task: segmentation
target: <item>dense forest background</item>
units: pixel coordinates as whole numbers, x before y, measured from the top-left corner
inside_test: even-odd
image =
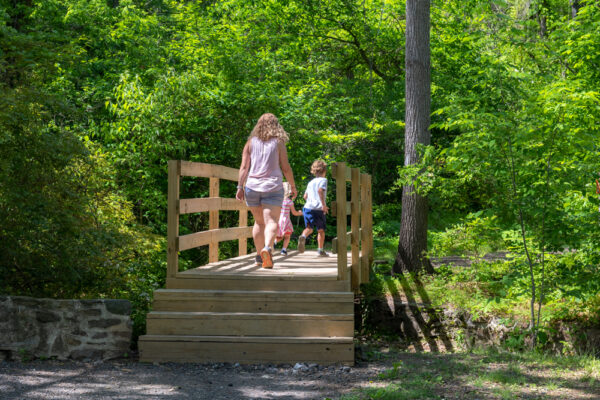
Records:
[[[404,122],[404,1],[400,0],[238,0],[214,1],[124,0],[0,0],[0,293],[57,297],[123,297],[133,300],[138,334],[154,288],[164,285],[167,181],[166,166],[169,158],[238,166],[244,142],[257,118],[266,111],[276,114],[290,135],[288,152],[300,189],[309,181],[309,165],[315,158],[346,162],[372,174],[378,257],[393,257],[399,229],[401,185],[415,179],[420,192],[429,196],[429,256],[458,255],[478,256],[502,249],[513,254],[509,261],[464,272],[442,271],[441,277],[473,298],[485,298],[484,307],[512,308],[530,298],[532,283],[537,285],[534,301],[555,307],[554,317],[600,319],[600,220],[594,182],[600,170],[600,2],[589,0],[461,0],[433,1],[431,11],[432,115],[431,146],[422,148],[422,164],[402,169]],[[197,197],[208,195],[208,182],[183,180],[182,194]],[[183,221],[182,232],[206,229],[208,216],[195,214]],[[186,252],[181,261],[187,268],[206,261],[205,250]],[[473,297],[470,287],[458,285],[467,282],[484,282]],[[228,257],[234,247],[222,246],[222,257]],[[224,213],[222,226],[235,222]],[[234,186],[221,188],[233,198]]]

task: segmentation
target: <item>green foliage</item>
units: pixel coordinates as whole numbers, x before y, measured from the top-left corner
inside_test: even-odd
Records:
[[[428,236],[430,257],[455,255],[464,256],[481,257],[488,253],[504,249],[505,245],[502,236],[509,232],[503,232],[497,224],[497,218],[494,216],[489,217],[481,216],[481,212],[468,214],[465,218],[465,222],[454,225],[441,232],[430,230]]]
[[[404,0],[373,2],[338,0],[311,1],[231,0],[216,2],[68,0],[0,1],[0,291],[49,296],[121,296],[134,300],[136,327],[141,328],[153,289],[164,284],[164,237],[166,230],[166,160],[173,158],[236,166],[253,123],[264,112],[275,112],[290,133],[289,154],[300,190],[310,180],[309,167],[313,159],[342,160],[373,174],[376,258],[394,259],[399,228],[401,184],[417,179],[418,189],[427,194],[431,208],[429,246],[431,256],[458,254],[478,257],[493,250],[510,250],[514,257],[507,263],[475,264],[470,272],[446,268],[430,283],[454,285],[477,303],[477,310],[506,309],[526,301],[527,284],[524,244],[530,249],[534,277],[544,288],[544,302],[552,318],[577,311],[589,316],[598,306],[591,277],[599,259],[600,228],[593,185],[600,162],[599,146],[600,28],[598,2],[582,0],[575,19],[565,1],[445,1],[432,4],[432,145],[422,149],[422,163],[410,169],[403,166],[404,98]],[[208,194],[207,182],[191,179],[182,181],[182,196],[199,197]],[[181,233],[207,229],[207,215],[197,214],[182,217]],[[183,268],[205,262],[207,252],[200,250],[182,253]],[[222,214],[223,227],[237,225],[234,213]],[[220,257],[235,255],[235,245],[223,244]],[[222,184],[222,196],[233,197],[234,187]],[[525,239],[516,228],[523,220]]]

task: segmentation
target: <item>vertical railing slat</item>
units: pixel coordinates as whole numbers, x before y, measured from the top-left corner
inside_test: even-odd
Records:
[[[369,252],[368,248],[369,244],[368,233],[368,219],[369,221],[368,212],[369,214],[367,196],[368,198],[368,174],[361,174],[361,250],[361,278],[363,283],[369,281]]]
[[[180,185],[180,180],[181,162],[178,160],[168,160],[168,188],[167,211],[168,215],[167,228],[167,277],[174,278],[178,271],[178,243],[177,239],[179,235],[179,207]]]
[[[219,209],[215,210],[209,211],[209,230],[214,230],[219,228]],[[219,197],[219,188],[220,184],[218,178],[211,177],[209,184],[209,197]],[[218,254],[219,242],[215,241],[209,244],[209,263],[218,262]]]
[[[239,225],[240,227],[244,227],[248,226],[248,210],[240,210],[239,215]],[[243,238],[239,239],[238,247],[239,249],[239,256],[246,255],[247,253],[247,238]]]
[[[360,172],[359,168],[352,168],[351,171],[351,252],[352,256],[351,267],[351,274],[352,288],[355,292],[359,290],[362,279],[361,275],[360,252],[360,210]]]
[[[338,273],[338,280],[346,281],[348,279],[347,268],[347,242],[346,237],[347,229],[346,206],[346,182],[345,178],[346,170],[346,163],[340,162],[335,170],[336,174],[335,178],[336,180],[337,225],[337,251]]]
[[[369,252],[369,260],[368,267],[372,266],[374,259],[374,254],[373,231],[373,224],[372,201],[372,176],[367,174],[367,213],[366,217],[368,221],[367,226],[367,237]]]

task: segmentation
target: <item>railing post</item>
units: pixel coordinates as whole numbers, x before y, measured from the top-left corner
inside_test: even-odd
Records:
[[[167,228],[167,277],[171,278],[175,278],[178,271],[178,247],[179,225],[179,208],[180,182],[181,162],[178,160],[168,160],[168,198],[167,211],[168,215]]]
[[[338,165],[335,167],[337,215],[337,246],[338,280],[342,280],[344,281],[348,279],[347,272],[347,244],[346,235],[347,231],[346,198],[346,164],[342,162],[336,164]]]
[[[209,230],[214,230],[219,228],[219,209],[209,211]],[[218,255],[219,241],[209,243],[209,263],[218,262]],[[219,197],[219,188],[220,184],[218,178],[211,177],[209,185],[209,197]]]
[[[369,194],[368,186],[369,188],[370,176],[367,174],[361,174],[361,252],[361,274],[362,282],[368,282],[370,278],[370,264],[369,237],[368,239],[369,231],[368,227],[369,219],[369,212],[370,214],[368,198]]]
[[[351,274],[352,288],[355,292],[359,290],[362,279],[362,275],[360,259],[360,210],[360,198],[361,194],[360,187],[360,172],[359,168],[352,168],[351,171],[351,252],[352,256],[351,267]]]
[[[244,209],[245,210],[240,210],[239,215],[239,225],[240,227],[244,227],[248,226],[248,210]],[[238,247],[239,249],[239,256],[246,255],[247,253],[247,238],[245,237],[239,239]]]
[[[372,200],[372,176],[367,174],[367,216],[367,238],[369,249],[369,268],[373,264],[374,258],[373,228]]]

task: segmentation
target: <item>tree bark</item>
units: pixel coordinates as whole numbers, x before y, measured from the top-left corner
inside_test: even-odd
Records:
[[[404,165],[412,165],[419,161],[417,143],[428,145],[430,141],[430,59],[430,0],[406,0],[406,43],[405,66],[406,73],[405,86],[406,105],[405,128],[405,154]],[[398,251],[393,268],[394,272],[414,272],[424,270],[428,272],[434,272],[431,264],[425,254],[427,247],[427,220],[428,206],[426,198],[416,193],[413,185],[407,185],[403,187],[402,202],[401,231],[400,229]]]
[[[580,7],[579,0],[569,0],[569,2],[571,10],[571,16],[574,20],[576,17]]]

